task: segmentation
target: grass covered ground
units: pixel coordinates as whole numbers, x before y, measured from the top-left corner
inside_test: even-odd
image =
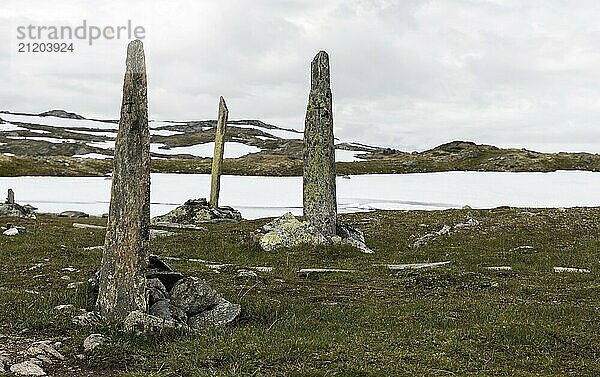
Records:
[[[245,221],[239,224],[209,224],[206,231],[178,231],[178,236],[154,240],[151,251],[161,256],[201,259],[233,265],[222,267],[217,274],[203,263],[181,260],[170,263],[187,274],[203,277],[229,300],[243,304],[240,320],[224,328],[208,329],[196,335],[167,334],[145,338],[119,332],[114,323],[81,328],[70,323],[73,311],[53,309],[58,304],[73,304],[77,308],[94,308],[87,283],[68,290],[67,284],[87,280],[98,268],[102,251],[83,251],[84,247],[102,244],[103,231],[72,228],[73,220],[43,217],[36,220],[0,219],[28,227],[29,233],[13,237],[0,236],[0,340],[0,349],[28,340],[61,339],[66,360],[45,369],[54,376],[160,376],[311,375],[368,376],[372,375],[493,376],[600,376],[599,265],[600,209],[522,209],[500,208],[492,210],[402,211],[382,211],[341,216],[342,221],[362,227],[375,254],[366,256],[350,248],[304,247],[267,253],[249,241],[248,234],[268,220]],[[470,218],[478,219],[480,226],[455,230],[417,249],[409,247],[414,240],[443,226],[461,223]],[[74,355],[83,353],[82,342],[90,333],[103,333],[112,339],[111,343],[79,361]],[[391,271],[378,264],[451,261],[450,265],[433,269]],[[300,276],[298,268],[325,267],[352,269],[356,273]],[[237,269],[257,266],[275,267],[271,273],[259,272],[257,277],[238,277]],[[587,268],[591,273],[553,273],[555,266]],[[490,271],[488,266],[512,266],[512,271]],[[103,224],[103,219],[89,219],[84,222]],[[66,267],[75,267],[77,272],[60,271]]]

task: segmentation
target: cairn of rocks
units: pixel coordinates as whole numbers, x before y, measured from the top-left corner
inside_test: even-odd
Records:
[[[326,52],[320,51],[313,60],[311,66],[311,87],[306,114],[304,136],[303,208],[305,221],[298,220],[290,212],[253,232],[253,237],[258,240],[264,250],[269,251],[284,247],[292,247],[302,244],[322,245],[327,244],[345,244],[353,246],[365,253],[374,252],[366,246],[364,235],[361,231],[350,226],[337,223],[335,151],[333,128],[332,97],[330,86],[330,76],[329,57]]]
[[[239,314],[241,310],[240,305],[231,303],[222,297],[202,279],[191,276],[187,277],[156,256],[151,255],[148,260],[148,266],[145,272],[146,285],[145,290],[145,297],[149,310],[137,310],[130,313],[123,321],[125,330],[137,333],[144,333],[159,332],[165,330],[174,330],[193,331],[202,329],[207,327],[222,326],[232,322]],[[98,294],[98,273],[91,281],[93,293]],[[87,317],[97,318],[92,314],[87,314]],[[77,322],[82,322],[79,318]]]
[[[228,206],[214,207],[204,198],[198,199],[191,199],[187,201],[182,205],[164,215],[152,218],[152,225],[172,227],[181,227],[181,225],[188,225],[196,227],[200,227],[204,223],[228,221],[233,222],[243,220],[240,212]]]
[[[15,195],[13,189],[8,189],[7,198],[4,203],[0,203],[0,217],[9,217],[30,218],[35,219],[36,217],[35,211],[38,209],[30,205],[20,205],[15,202]]]

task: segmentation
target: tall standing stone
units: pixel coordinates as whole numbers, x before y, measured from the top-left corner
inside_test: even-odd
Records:
[[[8,191],[6,203],[9,204],[15,204],[14,192],[13,190],[9,188]]]
[[[305,219],[318,229],[324,236],[334,236],[336,232],[336,218],[337,212],[336,189],[335,152],[333,129],[332,96],[330,85],[330,77],[329,58],[326,52],[320,51],[313,60],[311,66],[311,89],[309,97],[305,121],[304,140],[303,207]]]
[[[129,43],[127,54],[119,128],[114,155],[110,209],[101,268],[99,294],[97,304],[102,316],[114,319],[122,319],[135,310],[146,311],[145,287],[146,283],[145,274],[148,258],[150,211],[150,139],[148,123],[147,84],[145,59],[142,41],[136,40]]]
[[[224,99],[221,95],[220,99],[217,124],[215,135],[215,139],[214,154],[212,164],[211,184],[210,205],[215,208],[218,206],[220,187],[220,179],[222,172],[225,139],[224,139],[228,117],[228,109]]]

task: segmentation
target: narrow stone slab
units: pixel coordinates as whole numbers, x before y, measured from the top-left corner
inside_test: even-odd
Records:
[[[391,264],[377,265],[380,266],[384,266],[391,270],[417,269],[428,268],[433,268],[448,265],[452,262],[449,261],[446,261],[442,262],[424,263],[402,264]]]
[[[577,268],[571,267],[554,267],[554,272],[556,273],[569,272],[574,273],[589,273],[592,272],[588,269]]]
[[[99,282],[99,293],[97,303],[101,316],[113,319],[125,319],[130,312],[138,310],[145,312],[147,308],[145,293],[146,278],[145,272],[148,261],[150,232],[150,138],[148,120],[147,83],[145,57],[142,41],[136,40],[128,44],[119,127],[114,154],[110,208]]]
[[[154,229],[150,229],[150,238],[151,240],[157,238],[174,236],[178,234],[176,233],[165,230]]]
[[[303,155],[304,159],[303,180],[303,212],[307,221],[326,237],[336,236],[337,215],[335,151],[333,128],[332,97],[330,86],[330,76],[329,55],[324,51],[320,51],[311,62],[311,88],[307,108],[305,122]]]
[[[510,266],[489,266],[491,267],[486,267],[486,269],[496,271],[503,271],[512,270],[512,267]]]
[[[215,133],[215,140],[214,153],[212,162],[211,181],[210,205],[214,208],[218,208],[220,188],[220,180],[222,172],[225,138],[225,134],[228,117],[228,109],[224,99],[221,95],[219,103],[218,118]]]
[[[84,247],[83,250],[86,251],[103,250],[104,246],[94,246],[90,247]]]
[[[354,270],[341,269],[319,268],[303,268],[305,269],[300,269],[296,272],[300,275],[304,275],[309,276],[310,274],[317,273],[353,273],[356,271]]]
[[[273,271],[274,268],[273,267],[261,266],[258,266],[254,267],[248,267],[251,269],[255,270],[259,272],[269,273]]]
[[[107,228],[104,226],[102,226],[90,224],[77,223],[73,223],[73,227],[81,229],[98,229],[104,230]]]
[[[206,228],[198,226],[191,224],[181,224],[169,222],[164,222],[158,221],[160,222],[155,222],[154,225],[162,227],[172,228],[181,229],[202,230],[207,230]]]

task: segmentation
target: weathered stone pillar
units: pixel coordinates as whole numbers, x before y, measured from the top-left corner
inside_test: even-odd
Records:
[[[14,193],[14,191],[13,190],[9,188],[8,191],[6,203],[9,204],[15,204]]]
[[[97,303],[101,315],[113,319],[123,319],[132,311],[137,310],[146,311],[145,286],[145,271],[148,261],[150,210],[150,140],[148,122],[146,65],[142,41],[136,40],[128,45],[119,128],[114,154],[111,197],[110,208],[100,275],[99,295]]]
[[[333,130],[332,97],[330,86],[330,77],[329,58],[326,52],[320,51],[313,60],[311,66],[311,87],[306,114],[304,136],[304,163],[303,186],[303,205],[304,215],[307,221],[314,226],[326,236],[332,236],[336,234],[336,218],[337,212],[336,193],[335,151]]]
[[[215,135],[215,144],[212,165],[210,204],[213,207],[218,207],[220,187],[220,179],[222,172],[223,159],[225,139],[224,139],[228,117],[228,109],[224,99],[221,95],[220,99],[217,124]]]

